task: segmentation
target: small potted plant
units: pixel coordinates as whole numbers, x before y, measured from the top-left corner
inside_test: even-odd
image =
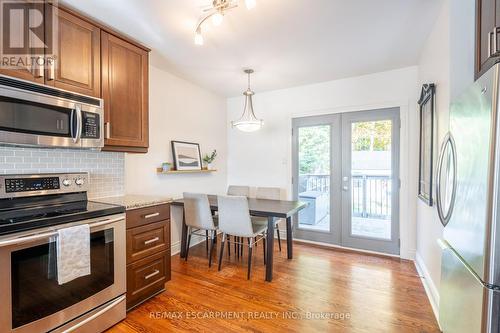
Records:
[[[212,168],[212,164],[215,159],[217,155],[217,151],[215,149],[210,155],[206,154],[203,159],[206,165],[206,169],[209,170],[213,169]]]
[[[171,170],[172,168],[172,164],[168,162],[164,162],[163,164],[162,162],[162,170],[163,172],[167,172]]]

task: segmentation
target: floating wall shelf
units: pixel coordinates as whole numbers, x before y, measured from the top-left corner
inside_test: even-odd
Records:
[[[204,169],[200,170],[177,170],[163,171],[163,169],[161,168],[157,168],[156,170],[158,174],[181,174],[200,173],[210,173],[218,171],[215,169],[208,170]]]

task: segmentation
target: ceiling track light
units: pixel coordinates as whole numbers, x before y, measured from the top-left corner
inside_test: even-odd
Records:
[[[231,9],[235,8],[239,6],[239,0],[213,0],[212,6],[204,10],[205,14],[199,21],[196,27],[195,32],[194,43],[197,45],[203,45],[204,41],[202,33],[202,26],[210,17],[214,26],[218,26],[222,24],[225,12]],[[256,0],[245,0],[246,9],[250,10],[256,6]]]

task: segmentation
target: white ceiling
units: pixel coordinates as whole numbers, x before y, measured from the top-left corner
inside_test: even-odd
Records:
[[[247,81],[241,70],[246,66],[256,69],[252,85],[257,92],[332,80],[399,68],[416,64],[422,47],[436,19],[443,0],[257,0],[257,7],[249,11],[241,0],[241,6],[228,12],[221,27],[214,27],[209,20],[204,26],[205,46],[197,46],[193,44],[194,30],[203,6],[209,4],[208,0],[61,0],[65,3],[140,41],[154,50],[153,63],[223,96],[234,96],[243,93]]]

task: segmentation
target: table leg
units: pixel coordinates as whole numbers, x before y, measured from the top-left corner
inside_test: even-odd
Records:
[[[180,258],[185,258],[186,254],[186,248],[187,230],[187,226],[185,223],[184,210],[182,213],[183,215],[181,229],[182,229],[181,240]]]
[[[293,240],[292,221],[292,217],[288,217],[286,220],[286,224],[287,242],[287,255],[288,259],[293,259]]]
[[[267,249],[266,272],[266,281],[271,282],[273,277],[273,265],[274,243],[274,230],[275,218],[273,217],[268,217],[267,243]]]

